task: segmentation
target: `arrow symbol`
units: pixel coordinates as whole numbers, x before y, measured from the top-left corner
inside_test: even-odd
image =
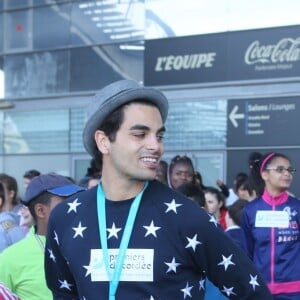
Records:
[[[237,112],[239,107],[237,106],[239,105],[235,105],[232,110],[230,114],[229,113],[229,118],[235,128],[239,127],[238,126],[238,124],[236,120],[241,119],[242,119],[246,116],[245,115],[241,113],[239,115]]]

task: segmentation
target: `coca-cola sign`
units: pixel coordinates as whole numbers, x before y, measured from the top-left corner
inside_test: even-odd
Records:
[[[256,40],[250,44],[246,51],[245,56],[245,63],[249,65],[258,64],[270,64],[287,63],[291,63],[300,60],[300,37],[295,39],[291,38],[285,38],[281,39],[275,44],[262,44],[260,41]]]

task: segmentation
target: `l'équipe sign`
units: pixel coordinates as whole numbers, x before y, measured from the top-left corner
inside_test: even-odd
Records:
[[[189,37],[173,38],[154,40],[149,40],[145,42],[145,48],[144,79],[145,85],[162,85],[183,84],[205,82],[226,81],[226,68],[223,67],[226,60],[226,36],[223,34],[214,34],[212,35],[190,36]]]
[[[300,134],[298,133],[300,125],[300,96],[298,97],[263,98],[257,99],[236,99],[228,101],[227,114],[227,147],[239,147],[252,146],[256,147],[273,146],[300,146]]]

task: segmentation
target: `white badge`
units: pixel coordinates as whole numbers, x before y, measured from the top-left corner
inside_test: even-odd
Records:
[[[274,211],[264,210],[266,211],[259,210],[256,214],[255,223],[255,227],[269,227],[284,228],[288,228],[289,226],[289,215],[287,211]]]
[[[146,282],[149,281],[153,281],[153,263],[154,249],[127,249],[127,250],[122,268],[122,271],[120,281],[142,281]],[[91,281],[108,281],[105,265],[103,260],[103,256],[102,249],[91,249],[90,263],[89,266],[84,266],[87,270],[86,276],[91,275]],[[116,260],[120,249],[108,249],[109,259],[109,266],[110,272],[112,275],[115,269]]]

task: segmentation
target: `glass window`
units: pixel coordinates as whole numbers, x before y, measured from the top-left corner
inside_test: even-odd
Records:
[[[165,149],[172,151],[186,149],[191,150],[195,150],[213,148],[221,148],[226,146],[226,126],[227,104],[226,100],[211,100],[207,101],[199,100],[198,101],[170,102],[170,109],[166,125]]]
[[[0,53],[4,52],[3,51],[4,36],[3,33],[4,35],[3,29],[4,25],[3,24],[3,13],[0,12]]]
[[[6,55],[4,63],[5,79],[5,98],[20,97],[39,96],[43,95],[68,92],[69,88],[69,51],[56,51],[54,52],[42,52],[30,54],[7,56]]]
[[[47,5],[59,3],[65,2],[69,2],[73,0],[34,0],[33,3],[34,1],[33,5],[41,5],[45,4]]]
[[[32,28],[31,24],[32,10],[22,10],[18,11],[12,11],[8,13],[5,13],[5,28],[6,32],[5,33],[5,51],[14,51],[29,50],[33,49],[31,44],[32,42],[31,36],[32,38]]]
[[[83,147],[82,133],[85,121],[85,108],[78,108],[74,109],[71,109],[70,120],[71,127],[70,136],[70,151],[74,153],[75,152],[85,152],[84,145]]]
[[[11,9],[27,7],[30,6],[32,0],[4,0],[5,4],[5,8],[7,9]]]
[[[0,58],[0,99],[3,99],[5,94],[4,85],[5,80],[4,79],[3,57],[1,55]]]
[[[13,112],[5,113],[4,124],[4,145],[6,154],[46,153],[60,153],[69,151],[69,114],[67,109],[62,110],[47,110],[24,112]]]
[[[33,9],[33,45],[34,49],[55,48],[65,46],[69,46],[70,42],[70,16],[71,4],[63,4],[65,5],[47,6]]]
[[[88,47],[73,49],[71,51],[71,78],[70,83],[71,87],[71,91],[97,90],[114,81],[126,78],[130,78],[139,81],[143,80],[143,59],[144,53],[143,48],[143,44],[139,43],[134,43],[132,44],[122,44],[99,47]]]
[[[113,0],[111,1],[81,1],[73,3],[72,14],[72,45],[85,45],[98,44],[139,40],[144,39],[145,9],[143,1],[121,1]]]
[[[3,3],[4,5],[3,1],[5,0],[0,0],[0,11],[4,10],[3,9]]]
[[[4,149],[3,148],[4,143],[3,140],[4,140],[3,135],[4,129],[3,131],[4,119],[4,114],[1,110],[0,112],[0,154],[3,154]]]

